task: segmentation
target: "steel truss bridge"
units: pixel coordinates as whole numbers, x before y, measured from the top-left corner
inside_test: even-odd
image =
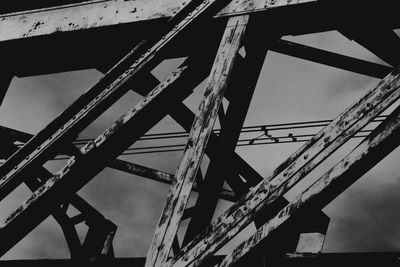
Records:
[[[400,98],[399,48],[400,40],[393,30],[400,26],[395,1],[369,3],[365,1],[301,0],[95,0],[25,1],[19,0],[0,3],[0,50],[3,66],[0,78],[2,101],[12,78],[94,68],[104,73],[104,77],[77,99],[56,118],[34,136],[8,127],[1,127],[0,200],[4,201],[20,184],[26,184],[32,192],[31,196],[6,218],[0,225],[0,256],[4,254],[49,216],[53,216],[62,229],[71,254],[71,260],[31,260],[1,261],[2,265],[70,266],[83,263],[90,265],[127,266],[316,266],[349,263],[378,263],[385,266],[396,265],[400,254],[394,252],[382,253],[321,253],[329,219],[321,210],[400,144],[400,108],[396,107],[387,117],[380,114]],[[318,133],[314,134],[293,154],[277,167],[269,177],[263,177],[234,151],[268,50],[381,79],[378,83],[334,119],[326,122]],[[120,170],[172,185],[147,254],[142,258],[115,258],[112,242],[117,226],[76,193],[106,167]],[[174,175],[117,158],[168,114],[185,129],[188,137],[179,166]],[[317,33],[335,30],[364,47],[388,64],[383,65],[291,42],[280,38],[285,36]],[[290,202],[282,196],[339,148],[376,118],[381,118],[379,126],[362,136],[362,142],[334,166]],[[144,97],[100,135],[77,147],[78,135],[125,94],[132,89]],[[227,255],[214,255],[217,251],[252,222],[258,229]],[[166,59],[187,58],[169,77],[160,82],[150,71]],[[206,88],[197,114],[193,113],[183,102],[203,80]],[[59,156],[69,159],[63,168],[53,174],[43,165]],[[219,198],[233,202],[232,206],[216,219],[212,220]],[[84,221],[89,227],[84,242],[80,242],[75,226]],[[177,231],[182,220],[190,220],[183,241],[178,240]],[[204,154],[211,160],[204,178],[198,171]],[[199,193],[194,207],[187,206],[191,190]],[[80,212],[72,218],[65,212],[71,205]],[[217,118],[223,122],[218,133],[212,130]],[[225,112],[220,106],[224,98],[229,102]],[[231,190],[222,187],[226,181]],[[238,53],[243,47],[247,53]]]

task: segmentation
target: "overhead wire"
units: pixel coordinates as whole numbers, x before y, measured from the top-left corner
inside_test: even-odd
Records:
[[[316,133],[306,134],[294,134],[291,132],[287,135],[271,136],[270,131],[295,130],[299,130],[309,128],[314,128],[327,126],[333,120],[317,120],[315,121],[307,121],[287,123],[254,125],[250,126],[244,126],[241,130],[240,134],[247,134],[251,133],[262,132],[261,134],[253,138],[244,138],[238,139],[237,147],[260,145],[282,144],[304,142],[309,141]],[[135,147],[131,147],[124,151],[120,156],[166,152],[174,152],[181,151],[185,148],[186,144],[182,143],[177,144],[154,145]],[[185,138],[189,135],[187,132],[181,131],[176,132],[154,133],[143,135],[138,141],[157,140]],[[367,129],[363,129],[356,134],[353,138],[364,138],[373,130]],[[93,140],[92,138],[87,138],[85,139],[79,139],[73,142],[74,145],[81,146]],[[371,123],[378,123],[384,120],[388,116],[382,115],[375,118]],[[60,155],[53,160],[63,160],[68,159],[68,157]],[[219,134],[220,129],[213,130],[214,134]]]

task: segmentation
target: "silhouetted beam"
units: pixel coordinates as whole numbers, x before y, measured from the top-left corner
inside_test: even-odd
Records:
[[[297,253],[291,254],[287,254],[286,257],[280,260],[279,259],[271,266],[303,267],[332,266],[385,266],[392,267],[399,265],[400,252],[362,252],[360,253],[309,253],[301,254]]]
[[[6,14],[0,15],[0,41],[12,40],[36,36],[48,35],[52,33],[73,31],[107,26],[137,22],[165,18],[169,18],[174,15],[189,3],[189,0],[133,0],[117,1],[90,1],[33,10],[23,11],[16,13]],[[247,0],[234,1],[221,11],[216,17],[237,15],[243,13],[252,13],[266,10],[272,8],[281,6],[292,5],[317,1],[315,0],[301,0],[297,1],[279,0],[274,1],[264,0],[257,1],[253,6],[247,6]]]
[[[12,79],[14,75],[10,75],[6,73],[8,72],[4,72],[0,77],[0,105],[1,105],[7,92]]]
[[[107,166],[112,168],[118,170],[133,174],[147,178],[167,184],[172,184],[174,179],[174,175],[169,173],[164,172],[150,168],[137,164],[118,159],[116,159],[107,165]],[[223,189],[218,196],[221,198],[230,201],[236,200],[237,196],[233,192],[229,190]],[[193,190],[198,192],[198,187],[199,186],[195,185]]]
[[[351,40],[355,41],[364,47],[384,61],[393,66],[397,66],[400,62],[400,54],[398,53],[398,49],[400,46],[400,39],[395,32],[391,29],[373,25],[369,28],[367,23],[365,26],[363,25],[357,27],[347,27],[341,30],[341,33]]]
[[[338,265],[346,266],[350,265],[354,266],[363,265],[369,266],[370,264],[378,266],[392,267],[396,266],[397,267],[400,256],[400,252],[366,252],[364,253],[318,253],[312,254],[308,253],[304,254],[288,254],[283,258],[272,263],[268,261],[268,266],[277,267],[285,266],[290,267],[314,267]],[[98,267],[102,266],[119,267],[143,267],[145,259],[144,257],[139,258],[116,258],[112,259],[100,258],[93,258],[89,260],[81,259],[50,259],[28,260],[4,260],[0,261],[1,266],[8,267],[55,267],[70,267],[81,266]],[[217,256],[213,256],[208,263],[212,266],[221,262],[225,255],[219,255]],[[248,266],[254,266],[252,260],[247,261]]]
[[[266,178],[232,206],[186,246],[182,248],[182,254],[171,259],[169,263],[179,266],[199,263],[206,258],[212,255],[251,222],[257,214],[263,207],[267,207],[290,189],[354,135],[374,118],[396,101],[400,96],[400,75],[397,68],[376,85],[367,91],[365,95],[339,115],[327,126],[323,129],[274,170],[273,174]]]
[[[400,144],[400,140],[398,137],[400,133],[400,107],[398,107],[389,116],[385,121],[380,124],[377,128],[344,158],[329,170],[310,186],[302,192],[275,216],[260,228],[248,239],[235,248],[232,253],[225,258],[220,266],[230,266],[262,242],[271,233],[281,225],[292,217],[300,212],[310,208],[321,208],[334,199],[396,148]]]
[[[391,67],[355,58],[311,47],[280,39],[275,44],[271,45],[270,50],[287,55],[315,62],[334,67],[377,78],[381,79],[387,75],[392,69]]]

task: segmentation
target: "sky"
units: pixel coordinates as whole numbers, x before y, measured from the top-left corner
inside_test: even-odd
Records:
[[[377,80],[373,78],[275,53],[269,51],[244,125],[255,125],[314,120],[332,119],[366,92]],[[396,150],[322,210],[331,218],[324,247],[324,252],[394,251],[400,248],[399,210],[400,206],[400,190],[399,168],[397,162],[400,151]],[[133,175],[107,168],[80,191],[80,195],[118,226],[114,242],[116,257],[141,257],[145,256],[168,192],[169,186]],[[95,70],[86,70],[31,77],[14,78],[0,110],[0,124],[9,127],[35,134],[61,112],[89,87],[101,78],[102,74]],[[69,258],[68,249],[59,227],[52,218],[48,218],[5,255],[4,259]],[[284,160],[300,147],[300,143],[240,147],[235,150],[265,178]],[[287,36],[285,39],[327,50],[383,64],[378,58],[365,49],[336,32],[328,32],[301,36]],[[130,92],[98,119],[81,134],[80,138],[94,137],[101,133],[117,118],[141,99],[140,95]],[[181,152],[125,156],[120,158],[150,167],[174,173],[179,164]],[[309,175],[308,182],[318,177],[350,151],[361,140],[352,140]],[[0,204],[0,218],[3,218],[29,195],[26,186],[22,185]],[[166,117],[149,132],[156,133],[183,130],[171,118]],[[163,63],[152,72],[160,80],[166,77],[182,60],[178,59]],[[195,113],[204,90],[204,83],[185,102]],[[250,226],[219,252],[228,252],[255,230]],[[221,200],[215,215],[221,214],[231,204]],[[50,163],[46,165],[52,172],[62,167],[63,161]],[[83,223],[77,226],[81,239],[87,229]],[[209,162],[205,156],[202,166],[203,172]],[[180,239],[187,223],[183,223],[179,233]],[[294,197],[296,190],[285,195],[289,199]],[[67,213],[71,216],[77,212],[70,208]],[[190,203],[194,203],[196,194],[192,193]],[[136,145],[154,144],[147,141]]]

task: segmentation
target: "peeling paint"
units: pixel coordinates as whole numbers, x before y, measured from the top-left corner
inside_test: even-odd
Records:
[[[375,154],[371,151],[378,149],[386,154],[390,153],[393,149],[399,145],[399,140],[395,144],[385,145],[385,140],[398,135],[400,128],[400,108],[398,107],[386,120],[365,139],[362,143],[343,159],[322,176],[310,186],[302,192],[290,203],[284,208],[274,217],[267,222],[260,228],[248,239],[237,246],[230,255],[226,256],[220,266],[230,266],[240,258],[244,256],[252,249],[263,240],[268,237],[270,233],[276,229],[302,208],[316,197],[324,199],[330,200],[341,193],[362,176],[366,172],[375,165],[373,162],[371,165],[371,159],[367,159],[367,156],[373,157],[376,164],[382,158],[379,154]],[[339,187],[334,196],[327,189],[337,186],[335,182],[342,179],[351,179],[347,183],[345,187]],[[368,168],[364,169],[356,168],[360,171],[356,173],[352,172],[350,177],[346,176],[351,167],[357,165],[365,166],[368,162]],[[324,207],[317,203],[319,209]]]
[[[195,118],[181,162],[175,174],[176,180],[172,187],[168,196],[167,202],[162,213],[147,255],[145,267],[159,266],[167,260],[169,254],[182,217],[201,162],[208,139],[212,131],[213,125],[217,116],[217,112],[222,101],[224,91],[227,85],[226,81],[232,69],[235,58],[239,49],[242,37],[245,31],[246,25],[248,20],[248,16],[236,17],[229,20],[212,68],[211,73],[207,81],[205,93],[199,107],[199,114]],[[229,27],[232,25],[241,25],[234,28]]]
[[[0,41],[12,40],[17,39],[35,36],[48,35],[57,32],[62,32],[74,30],[82,30],[91,28],[143,21],[148,20],[166,17],[171,17],[178,12],[190,2],[186,0],[133,0],[123,1],[119,0],[115,1],[89,1],[84,3],[80,3],[15,13],[0,15]],[[249,1],[245,0],[241,0],[233,2],[221,11],[217,16],[229,16],[263,10],[273,7],[271,5],[265,5],[266,0]],[[299,4],[286,2],[288,0],[277,0],[273,8],[290,4]],[[39,28],[32,30],[37,21],[46,22]],[[317,0],[305,0],[298,3],[312,2]],[[75,27],[71,28],[69,23],[73,23]]]
[[[205,258],[211,255],[220,247],[224,244],[229,241],[228,236],[233,236],[250,223],[256,214],[262,207],[271,203],[280,196],[286,192],[309,172],[351,137],[356,132],[361,129],[370,121],[397,100],[400,96],[400,77],[394,74],[396,70],[384,78],[382,82],[373,87],[358,101],[352,105],[336,118],[316,135],[312,141],[312,145],[306,143],[287,160],[285,161],[284,166],[286,166],[287,176],[283,176],[285,168],[279,167],[279,172],[274,171],[273,176],[265,179],[267,182],[263,182],[258,185],[230,208],[205,230],[206,235],[197,237],[182,249],[182,252],[185,257],[176,257],[168,262],[177,266],[186,265],[191,262],[195,265]],[[245,206],[249,208],[240,218],[232,216],[233,212]],[[365,117],[360,118],[356,115],[359,111],[365,109],[367,103],[371,103],[369,112],[365,113]],[[382,90],[383,86],[391,84],[392,91]],[[349,121],[346,128],[338,128],[338,125],[345,125],[340,121],[345,121]],[[301,156],[305,153],[308,153],[307,161]],[[325,143],[324,140],[331,140]]]

